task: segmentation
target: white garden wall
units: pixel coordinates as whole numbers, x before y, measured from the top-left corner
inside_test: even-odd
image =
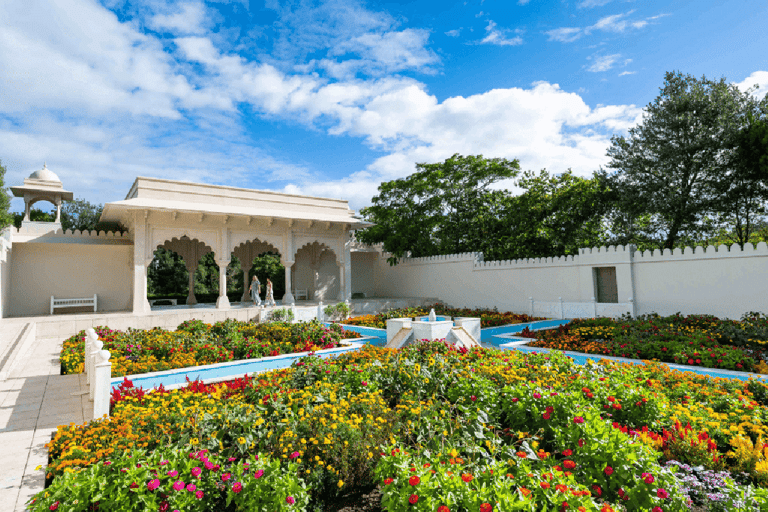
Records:
[[[743,252],[738,246],[701,248],[649,253],[643,253],[621,246],[604,248],[581,249],[579,255],[566,257],[484,262],[480,252],[425,258],[402,259],[397,266],[389,266],[384,255],[378,252],[373,269],[376,296],[389,297],[437,297],[447,304],[459,307],[496,307],[500,310],[524,313],[530,310],[529,296],[539,301],[591,302],[598,294],[594,268],[615,267],[618,301],[622,303],[633,301],[636,314],[656,312],[663,315],[681,312],[685,314],[706,313],[729,318],[739,318],[743,313],[751,310],[768,312],[768,295],[764,290],[768,281],[768,245],[760,243],[756,248],[747,243]],[[357,260],[353,258],[353,286],[362,269],[354,268]]]
[[[133,245],[66,243],[26,243],[13,244],[10,281],[11,290],[8,300],[4,301],[9,316],[29,316],[48,315],[50,311],[50,297],[65,298],[91,297],[98,294],[98,311],[130,311],[133,278],[131,263]],[[76,311],[63,309],[58,311],[66,313]]]

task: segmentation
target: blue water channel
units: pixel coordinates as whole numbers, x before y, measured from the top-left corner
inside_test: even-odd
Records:
[[[234,378],[249,374],[291,367],[292,363],[305,355],[286,354],[266,359],[238,361],[213,365],[179,369],[140,375],[130,376],[130,380],[136,385],[148,390],[161,384],[166,387],[185,383],[187,378],[191,381],[198,379],[205,381],[227,377]],[[481,344],[486,347],[520,351],[526,353],[537,352],[542,354],[550,349],[520,345],[508,347],[500,346],[517,340],[509,337],[527,328],[533,331],[554,328],[569,323],[570,319],[559,319],[501,326],[481,329]],[[356,340],[354,345],[340,348],[320,354],[321,357],[333,357],[346,352],[359,350],[364,343],[382,347],[386,345],[386,329],[348,325],[342,324],[343,329],[360,333],[364,338]],[[751,377],[768,382],[768,375],[747,374],[742,372],[694,367],[663,363],[675,370],[690,372],[715,378],[721,378],[747,380]],[[609,357],[567,351],[563,353],[576,363],[582,365],[591,360],[610,359],[621,363],[644,364],[641,360]],[[111,384],[114,390],[123,380],[123,377],[112,379]]]

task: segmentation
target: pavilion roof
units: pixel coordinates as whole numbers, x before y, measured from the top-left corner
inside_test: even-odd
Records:
[[[215,185],[210,185],[154,178],[138,177],[124,200],[106,203],[100,221],[121,222],[126,226],[130,224],[131,210],[164,211],[210,215],[225,215],[233,217],[249,217],[339,223],[348,224],[351,229],[359,229],[371,225],[358,217],[345,200],[332,199]]]

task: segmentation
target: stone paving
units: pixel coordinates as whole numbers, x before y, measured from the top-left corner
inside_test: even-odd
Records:
[[[19,362],[7,380],[0,382],[0,511],[24,511],[26,501],[44,487],[44,471],[34,468],[47,465],[47,451],[44,446],[59,425],[84,422],[91,419],[92,402],[89,402],[84,375],[60,375],[59,356],[62,338],[46,338],[38,340],[34,348],[34,356]]]

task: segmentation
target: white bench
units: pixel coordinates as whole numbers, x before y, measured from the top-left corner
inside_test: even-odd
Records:
[[[156,302],[161,302],[168,301],[170,302],[172,306],[177,306],[177,300],[179,299],[151,299],[153,300],[149,300],[150,306],[154,306]]]
[[[297,300],[303,299],[306,300],[308,299],[308,293],[307,289],[295,289],[294,292],[294,298]]]
[[[50,314],[53,315],[55,308],[80,307],[93,307],[93,311],[97,312],[97,296],[95,293],[91,298],[77,298],[63,299],[61,298],[57,299],[53,296],[51,296],[50,307]]]

